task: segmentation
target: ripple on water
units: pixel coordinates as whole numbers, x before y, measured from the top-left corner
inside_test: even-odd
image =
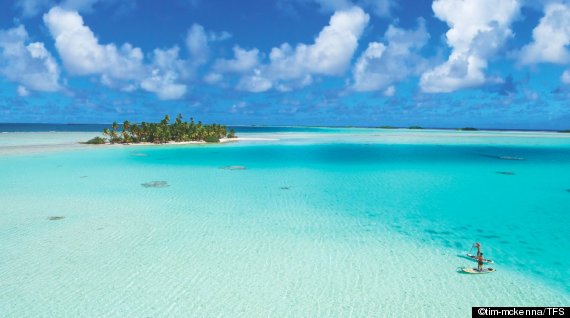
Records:
[[[47,219],[51,221],[61,220],[65,218],[64,216],[49,216]]]
[[[439,231],[431,229],[425,229],[427,230],[423,230],[427,233],[435,235],[440,235],[445,236],[452,235],[453,233],[449,231]]]

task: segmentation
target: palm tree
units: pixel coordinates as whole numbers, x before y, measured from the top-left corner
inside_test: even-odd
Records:
[[[118,128],[118,124],[115,120],[112,125],[112,129],[110,133],[111,138],[110,141],[112,143],[116,143],[118,140],[118,136],[117,132]]]
[[[128,131],[130,128],[130,122],[127,120],[125,120],[122,126],[122,136],[123,140],[121,140],[125,143],[129,143],[131,138],[130,137]]]
[[[130,130],[131,138],[133,143],[137,143],[140,142],[140,130],[138,125],[137,124],[133,124],[130,128]]]
[[[110,132],[108,128],[105,128],[103,131],[103,135],[107,137],[110,141],[111,136]]]

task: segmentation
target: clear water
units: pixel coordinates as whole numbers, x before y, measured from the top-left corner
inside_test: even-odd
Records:
[[[471,306],[569,306],[570,233],[566,224],[570,210],[570,140],[557,135],[537,134],[424,132],[348,131],[263,133],[255,136],[278,137],[279,141],[257,141],[220,145],[124,146],[0,156],[0,314],[7,317],[66,317],[89,316],[130,317],[270,317],[366,317],[371,316],[470,317]],[[456,268],[476,264],[460,256],[476,241],[482,242],[484,255],[495,260],[498,272],[486,275],[457,274]]]

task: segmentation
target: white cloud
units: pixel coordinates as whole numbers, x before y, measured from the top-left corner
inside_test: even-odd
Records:
[[[533,31],[533,42],[527,45],[521,50],[520,61],[524,64],[531,64],[545,62],[563,64],[570,62],[570,52],[568,48],[570,44],[570,6],[562,3],[551,3],[545,6],[545,15],[540,21],[538,25]]]
[[[202,25],[194,23],[187,32],[186,41],[186,45],[191,57],[191,63],[196,67],[202,65],[208,61],[210,53],[209,43],[214,42],[227,40],[227,39],[231,38],[231,34],[225,31],[217,33],[212,31],[207,32]]]
[[[166,100],[178,99],[184,96],[187,90],[186,85],[176,83],[177,77],[176,73],[170,72],[162,73],[158,68],[152,71],[151,76],[145,79],[141,82],[141,87],[145,90],[154,93],[156,93],[159,99]]]
[[[237,86],[237,89],[257,93],[266,91],[272,88],[273,86],[272,82],[268,79],[262,76],[261,72],[257,69],[250,75],[242,77]]]
[[[390,86],[386,88],[383,93],[384,95],[390,97],[395,95],[396,91],[395,87],[394,86]]]
[[[247,50],[237,46],[233,48],[234,55],[234,59],[220,59],[216,61],[213,68],[216,72],[223,73],[241,73],[246,72],[256,67],[259,63],[259,50],[255,49]]]
[[[388,89],[388,93],[394,93],[395,89],[391,85],[400,81],[411,75],[419,75],[425,68],[425,62],[418,52],[428,41],[429,35],[425,28],[425,21],[420,18],[418,29],[407,31],[390,25],[384,36],[387,41],[387,45],[377,42],[371,42],[368,47],[358,59],[353,68],[353,82],[352,89],[359,91],[365,91],[384,90]]]
[[[204,77],[204,81],[209,84],[215,84],[221,82],[223,78],[222,74],[216,73],[209,73]]]
[[[422,74],[420,84],[423,91],[431,93],[452,92],[464,88],[475,87],[485,84],[487,79],[484,72],[487,66],[487,60],[495,55],[502,47],[505,41],[513,35],[510,25],[519,13],[520,5],[518,0],[506,0],[502,1],[488,0],[434,0],[432,7],[437,18],[447,23],[451,27],[446,34],[447,43],[452,49],[448,61]]]
[[[143,51],[127,43],[118,48],[115,44],[101,44],[89,27],[85,25],[82,17],[75,11],[69,11],[56,6],[44,15],[44,20],[52,36],[55,40],[55,45],[66,69],[71,75],[99,75],[104,86],[117,87],[124,91],[132,91],[138,86],[147,91],[154,93],[161,99],[177,99],[183,97],[187,90],[187,86],[178,81],[188,78],[193,70],[189,62],[179,58],[179,47],[174,47],[168,50],[154,49],[152,56],[152,64],[145,64]]]
[[[29,90],[42,91],[56,91],[60,89],[59,78],[60,71],[58,66],[52,55],[48,52],[43,43],[39,42],[28,43],[28,34],[23,26],[19,26],[8,30],[0,30],[0,73],[9,80],[21,84],[18,92],[23,96],[28,94],[21,94],[23,91],[29,93]]]
[[[19,87],[18,85],[17,91],[18,95],[22,97],[25,97],[30,95],[30,91],[25,87],[20,85]]]
[[[234,57],[231,59],[218,59],[214,64],[210,73],[206,75],[204,79],[207,83],[214,84],[222,81],[224,73],[246,73],[256,68],[259,64],[259,49],[254,49],[250,50],[244,49],[238,46],[233,47]],[[249,85],[245,85],[244,87],[249,87]]]
[[[60,56],[67,71],[76,75],[87,75],[98,74],[103,75],[108,79],[130,80],[139,78],[144,71],[143,66],[143,54],[141,50],[127,43],[118,48],[113,44],[101,45],[89,27],[85,26],[82,17],[75,11],[70,11],[55,7],[45,14],[43,18],[52,36],[55,40],[55,46]]]
[[[271,50],[268,63],[264,64],[259,63],[259,53],[257,49],[248,51],[238,48],[234,48],[234,58],[230,60],[218,60],[214,65],[212,74],[205,79],[213,82],[221,77],[214,74],[231,73],[239,73],[243,75],[238,84],[238,89],[254,92],[260,92],[275,88],[282,91],[289,90],[293,87],[301,87],[312,83],[312,75],[325,75],[329,76],[342,75],[348,68],[358,44],[358,40],[369,20],[369,16],[361,9],[357,7],[353,7],[346,10],[338,11],[332,16],[329,23],[318,35],[313,44],[298,44],[295,48],[286,43]]]
[[[187,34],[186,41],[187,48],[192,57],[195,64],[200,65],[206,63],[208,58],[209,52],[208,37],[204,28],[204,27],[198,24],[193,24],[189,30]]]
[[[566,70],[562,75],[561,78],[562,82],[566,84],[570,84],[570,70]]]
[[[154,58],[152,63],[149,67],[151,71],[150,76],[147,76],[141,83],[141,87],[145,90],[157,94],[159,99],[166,100],[178,99],[182,97],[186,94],[187,89],[187,85],[178,83],[181,75],[183,76],[186,68],[185,62],[179,59],[179,47],[175,47],[168,50],[155,49],[153,53]]]
[[[270,67],[275,76],[279,77],[278,73],[284,74],[282,78],[297,78],[302,77],[307,73],[327,75],[340,75],[347,69],[358,44],[358,40],[369,20],[369,16],[361,9],[356,6],[346,10],[336,12],[331,18],[329,24],[319,34],[315,40],[315,43],[310,45],[300,44],[294,49],[287,44],[283,44],[280,48],[273,48],[270,54]]]

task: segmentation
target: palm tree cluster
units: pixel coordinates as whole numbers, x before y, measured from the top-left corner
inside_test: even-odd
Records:
[[[139,143],[143,142],[160,143],[166,143],[170,141],[179,142],[196,141],[219,142],[219,139],[224,137],[235,138],[235,132],[232,128],[228,134],[226,126],[217,124],[205,125],[200,121],[196,123],[192,117],[187,123],[182,120],[182,116],[180,113],[173,123],[169,124],[171,116],[167,115],[158,123],[151,123],[143,122],[139,124],[132,124],[128,121],[124,121],[122,125],[122,129],[119,133],[119,126],[117,122],[112,123],[111,129],[105,128],[103,133],[110,143]]]

